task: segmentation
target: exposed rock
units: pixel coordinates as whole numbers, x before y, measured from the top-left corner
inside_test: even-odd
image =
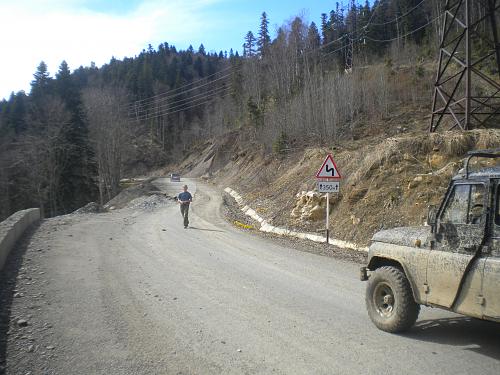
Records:
[[[302,191],[296,195],[297,201],[295,206],[291,213],[291,217],[304,221],[308,220],[312,221],[316,221],[324,219],[325,215],[326,207],[326,196],[317,192],[313,191]]]
[[[415,188],[423,181],[423,177],[422,176],[418,176],[413,179],[413,180],[409,182],[408,186],[408,190],[414,189]]]
[[[438,153],[433,153],[429,156],[428,161],[428,162],[431,168],[436,169],[440,168],[444,166],[446,162],[446,160],[444,156]]]
[[[27,327],[28,325],[28,321],[27,321],[23,319],[19,319],[17,322],[17,325],[20,327]]]
[[[102,210],[101,209],[98,203],[94,202],[91,202],[86,205],[80,208],[73,212],[76,214],[94,213],[98,213]]]
[[[351,215],[351,218],[350,216],[353,225],[357,225],[360,224],[361,220],[361,218],[357,218],[355,215]]]
[[[366,194],[368,190],[367,188],[353,188],[349,194],[347,199],[350,204],[353,204],[357,202],[363,198]]]

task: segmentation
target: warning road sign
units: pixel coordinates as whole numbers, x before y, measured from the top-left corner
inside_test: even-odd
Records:
[[[341,176],[331,154],[328,154],[322,166],[316,175],[316,178],[325,179],[341,179]]]

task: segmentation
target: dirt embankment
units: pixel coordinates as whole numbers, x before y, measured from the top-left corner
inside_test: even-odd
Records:
[[[452,132],[429,134],[423,127],[415,131],[373,135],[367,134],[360,139],[321,147],[297,147],[284,154],[266,154],[258,144],[241,142],[238,133],[233,133],[214,144],[206,143],[186,157],[178,169],[185,175],[208,178],[223,187],[229,186],[240,192],[250,206],[274,225],[314,232],[324,228],[324,219],[314,220],[304,220],[292,217],[291,213],[297,202],[297,193],[314,190],[316,186],[315,173],[328,153],[332,153],[342,175],[341,190],[331,201],[330,229],[336,238],[364,245],[368,244],[372,234],[381,229],[409,225],[421,225],[425,222],[429,205],[438,205],[451,178],[462,166],[462,160],[469,150],[500,147],[500,130],[477,130],[465,132]],[[492,160],[480,163],[488,165]]]

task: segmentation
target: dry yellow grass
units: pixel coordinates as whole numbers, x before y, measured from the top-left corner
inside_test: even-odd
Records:
[[[424,160],[432,151],[439,152],[448,159],[464,158],[468,151],[479,149],[500,148],[500,130],[490,129],[482,129],[463,132],[456,132],[452,131],[440,133],[404,136],[388,138],[384,141],[365,154],[362,160],[358,161],[358,167],[348,181],[350,184],[355,185],[360,181],[368,177],[382,165],[389,167],[398,163],[407,157]]]

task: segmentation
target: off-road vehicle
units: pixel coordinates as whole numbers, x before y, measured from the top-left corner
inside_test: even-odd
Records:
[[[500,149],[469,152],[463,167],[451,181],[439,208],[431,207],[427,218],[428,226],[418,227],[406,227],[383,230],[374,235],[369,250],[367,267],[361,267],[361,281],[368,281],[366,292],[366,305],[370,318],[379,329],[390,332],[400,332],[408,329],[415,323],[422,305],[437,307],[476,318],[500,322],[500,167],[488,167],[471,173],[469,166],[471,159],[476,157],[489,158],[500,158]]]

